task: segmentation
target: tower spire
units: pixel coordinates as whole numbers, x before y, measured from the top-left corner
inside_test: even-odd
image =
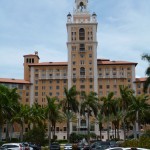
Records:
[[[87,10],[88,0],[75,0],[76,9],[75,7],[76,11],[81,12],[85,12]]]

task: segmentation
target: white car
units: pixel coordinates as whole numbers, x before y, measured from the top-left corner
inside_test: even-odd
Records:
[[[72,150],[72,144],[67,144],[64,146],[64,150]]]
[[[150,149],[140,148],[128,148],[118,147],[114,147],[112,148],[108,148],[104,150],[148,150]]]
[[[24,150],[24,146],[20,143],[7,143],[5,144],[4,144],[0,147],[5,148],[8,150]]]

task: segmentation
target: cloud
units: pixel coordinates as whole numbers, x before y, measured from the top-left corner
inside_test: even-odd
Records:
[[[0,77],[10,76],[13,69],[13,76],[19,77],[23,77],[23,55],[33,53],[36,49],[39,53],[40,59],[41,62],[50,61],[67,61],[67,48],[66,44],[67,40],[66,19],[67,20],[66,16],[68,12],[72,12],[74,4],[74,0],[28,0],[0,0],[0,16],[1,20],[0,29],[0,56],[3,56],[0,60]],[[150,4],[149,0],[103,0],[89,0],[89,8],[91,12],[97,12],[99,26],[98,27],[98,40],[99,44],[98,49],[98,58],[103,58],[101,57],[109,58],[113,60],[124,60],[129,61],[138,62],[138,66],[136,68],[137,76],[145,76],[145,70],[148,64],[141,60],[141,55],[146,52],[149,53],[150,49],[150,10],[149,8]]]

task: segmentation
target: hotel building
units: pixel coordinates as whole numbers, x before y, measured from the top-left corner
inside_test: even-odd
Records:
[[[35,103],[44,106],[47,104],[46,95],[50,97],[58,97],[58,100],[64,98],[64,87],[69,89],[73,86],[76,86],[77,91],[84,91],[87,93],[93,91],[97,93],[99,97],[106,96],[110,92],[114,92],[116,98],[120,96],[119,87],[121,85],[127,86],[135,91],[137,95],[143,93],[143,84],[147,78],[142,78],[136,79],[135,68],[137,63],[133,62],[123,61],[112,61],[108,59],[101,59],[97,58],[97,48],[98,44],[97,37],[97,29],[98,27],[97,16],[95,13],[91,14],[88,10],[88,0],[75,0],[75,8],[72,15],[70,12],[67,16],[67,38],[68,58],[68,62],[41,62],[37,52],[33,54],[24,55],[24,80],[12,79],[8,79],[0,78],[0,83],[6,85],[11,88],[16,87],[18,88],[18,93],[22,96],[21,103],[24,104],[28,104],[31,106]],[[76,132],[78,128],[82,132],[87,131],[87,119],[83,120],[78,114],[79,123],[71,123],[71,129],[70,133]],[[66,139],[66,124],[62,124],[56,126],[56,134],[58,137],[58,139]],[[99,135],[98,125],[96,123],[91,125],[92,132]],[[103,138],[106,139],[107,134],[103,131]],[[150,93],[150,89],[148,92]]]

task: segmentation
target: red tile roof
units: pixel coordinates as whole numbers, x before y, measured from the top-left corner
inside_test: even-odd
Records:
[[[145,77],[141,78],[136,78],[136,81],[134,82],[145,82],[147,78]]]
[[[39,58],[37,59],[40,59],[38,55],[33,54],[30,54],[22,56],[25,57],[31,57],[35,56]]]
[[[98,65],[135,65],[136,67],[137,63],[133,62],[121,61],[111,61],[108,59],[98,59],[97,62]]]
[[[41,62],[43,63],[31,64],[28,66],[67,66],[69,64],[66,62]]]
[[[10,78],[12,79],[8,78],[0,78],[0,83],[5,83],[18,84],[32,84],[28,81],[26,81],[22,79],[18,79]]]

